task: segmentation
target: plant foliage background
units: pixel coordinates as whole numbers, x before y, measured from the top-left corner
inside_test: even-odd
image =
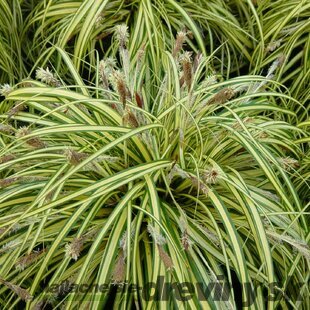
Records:
[[[248,299],[247,286],[256,294],[250,309],[309,309],[309,153],[310,1],[285,1],[161,0],[96,0],[70,1],[0,0],[0,9],[0,187],[0,307],[4,309],[100,309],[110,306],[116,309],[239,309]],[[183,301],[177,288],[165,300],[147,299],[141,290],[130,292],[125,284],[144,287],[150,282],[156,282],[159,276],[169,283],[218,284],[211,295],[203,300],[196,294]],[[108,291],[94,291],[92,285],[113,284]],[[73,290],[73,285],[86,284],[90,287],[82,293]]]

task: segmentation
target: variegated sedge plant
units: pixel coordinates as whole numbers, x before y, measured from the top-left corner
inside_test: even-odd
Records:
[[[290,100],[272,80],[262,76],[241,76],[226,80],[214,74],[209,57],[183,50],[187,32],[179,31],[171,51],[162,52],[155,73],[146,60],[150,55],[151,46],[146,44],[137,50],[132,49],[126,25],[116,26],[116,40],[119,51],[119,62],[113,58],[104,58],[93,68],[94,78],[87,84],[78,73],[68,55],[60,47],[55,49],[71,76],[71,83],[67,85],[65,78],[48,68],[37,68],[36,77],[1,90],[6,99],[1,103],[0,204],[0,255],[1,272],[0,303],[2,308],[12,308],[23,305],[27,309],[41,309],[45,307],[73,309],[101,309],[112,302],[115,308],[147,308],[234,309],[247,300],[245,287],[254,289],[255,297],[249,309],[273,309],[279,306],[306,309],[309,305],[308,273],[309,255],[306,205],[302,204],[289,175],[298,168],[301,152],[294,140],[305,137],[303,130],[283,121],[286,114],[295,117],[294,112],[277,105],[275,98]],[[180,301],[178,289],[173,290],[165,300],[146,299],[141,290],[129,291],[129,284],[145,287],[147,283],[156,282],[159,276],[167,282],[200,284],[204,286],[226,283],[224,291],[216,291],[204,300],[198,292],[186,301]],[[111,285],[109,292],[87,289],[83,293],[71,290],[73,285]],[[278,58],[269,70],[276,70],[282,63]],[[242,298],[235,288],[243,283]],[[266,300],[271,293],[283,297]],[[267,83],[271,85],[267,92],[261,90]]]
[[[209,52],[217,55],[211,59],[217,70],[228,75],[253,61],[250,51],[260,44],[260,39],[255,34],[253,25],[256,20],[259,25],[260,20],[255,11],[252,0],[248,0],[243,3],[236,1],[229,2],[221,0],[212,1],[204,0],[189,1],[161,0],[152,1],[148,0],[132,0],[128,1],[118,0],[113,1],[103,0],[75,0],[70,2],[62,0],[51,0],[47,2],[37,1],[27,18],[23,37],[27,37],[29,32],[34,33],[33,40],[28,56],[34,64],[39,59],[40,63],[51,61],[56,65],[57,59],[53,58],[54,54],[49,54],[46,47],[55,44],[74,56],[73,61],[77,69],[88,70],[83,61],[85,57],[92,65],[96,65],[96,52],[108,54],[115,56],[117,46],[111,42],[111,35],[115,26],[121,22],[126,23],[131,30],[132,35],[130,51],[136,50],[147,40],[152,48],[149,56],[146,60],[156,69],[155,64],[160,61],[160,50],[171,50],[175,33],[180,29],[185,28],[190,31],[194,40],[189,42],[195,51],[200,50],[205,57]]]
[[[290,103],[289,108],[298,114],[298,119],[290,118],[290,122],[301,122],[309,119],[309,110],[307,107],[307,102],[310,94],[308,86],[310,82],[310,42],[309,38],[310,26],[309,14],[310,4],[307,0],[287,2],[283,0],[275,1],[257,1],[257,14],[261,16],[261,22],[255,20],[253,26],[260,33],[265,47],[263,52],[258,44],[253,53],[252,58],[257,60],[253,64],[253,68],[252,72],[260,74],[264,68],[268,68],[276,58],[281,55],[285,55],[283,65],[273,78],[287,87],[286,92],[290,94],[295,99]]]
[[[309,141],[309,107],[308,103],[310,96],[310,91],[309,87],[310,79],[310,42],[309,38],[310,26],[309,14],[310,4],[307,0],[289,2],[282,0],[275,1],[255,1],[256,10],[259,18],[254,21],[253,26],[260,35],[262,41],[256,47],[252,55],[253,62],[251,72],[255,74],[261,74],[268,69],[277,58],[282,57],[283,64],[278,70],[268,75],[269,77],[285,86],[282,92],[290,96],[291,100],[277,104],[285,106],[292,111],[294,111],[297,117],[286,114],[285,118],[289,123],[296,124],[300,128],[308,132],[307,136],[299,138],[295,141],[300,145],[303,153],[300,164],[297,170],[291,173],[292,179],[300,197],[307,204],[309,200]],[[265,47],[262,51],[261,44]]]
[[[22,43],[20,39],[21,30],[23,26],[23,15],[20,1],[16,0],[4,0],[0,2],[0,83],[13,83],[21,79],[26,76],[26,65],[23,59]]]

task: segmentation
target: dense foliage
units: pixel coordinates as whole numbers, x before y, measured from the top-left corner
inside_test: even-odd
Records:
[[[0,77],[2,101],[0,107],[0,307],[4,309],[101,309],[110,305],[117,309],[187,308],[192,309],[235,309],[247,304],[250,309],[309,309],[309,160],[309,80],[310,76],[309,1],[282,1],[164,0],[4,1],[0,3]],[[157,283],[160,278],[174,287],[165,297],[157,290],[152,298],[146,292],[149,283]],[[202,290],[182,299],[182,286],[184,282]],[[108,285],[106,290],[95,290],[96,286]],[[211,295],[206,294],[206,287],[213,288]],[[83,292],[73,288],[84,286]],[[130,285],[141,287],[132,291]],[[254,295],[249,303],[249,291]]]

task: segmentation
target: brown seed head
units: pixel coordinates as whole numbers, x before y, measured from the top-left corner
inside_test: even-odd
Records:
[[[231,88],[224,88],[216,94],[208,101],[208,104],[214,104],[218,103],[219,104],[223,104],[227,102],[229,100],[235,95],[235,91]]]
[[[79,237],[78,238],[74,238],[73,241],[65,246],[66,256],[75,260],[76,261],[80,255],[83,249],[84,239],[85,238]]]
[[[0,132],[4,133],[11,134],[14,132],[13,127],[12,127],[9,125],[0,124]]]
[[[8,177],[10,178],[0,179],[0,189],[1,187],[5,187],[9,186],[14,183],[18,181],[20,177]]]
[[[127,94],[127,89],[125,81],[125,77],[123,73],[118,70],[115,70],[112,75],[113,79],[112,79],[114,86],[120,97],[120,101],[122,102],[124,107],[125,107]]]
[[[115,28],[116,37],[119,42],[121,48],[125,48],[128,41],[129,35],[128,30],[128,26],[124,24],[120,25],[117,25]]]
[[[216,184],[220,176],[220,172],[217,168],[213,167],[204,172],[202,177],[204,182],[211,184]]]
[[[174,48],[172,54],[173,57],[175,58],[178,54],[182,48],[184,43],[186,39],[187,33],[184,31],[179,31],[177,34],[175,43]]]
[[[16,294],[24,301],[29,301],[33,298],[27,290],[20,287],[20,286],[13,284],[10,282],[6,281],[2,279],[0,279],[0,283],[1,282],[10,289]]]
[[[131,112],[128,106],[126,106],[125,111],[123,118],[123,122],[125,126],[128,125],[130,127],[136,128],[139,127],[139,124],[137,119],[133,112]]]
[[[124,255],[122,250],[121,249],[115,265],[112,276],[112,280],[114,284],[119,284],[124,283],[125,278],[126,274],[126,265]]]
[[[75,165],[75,166],[82,162],[82,161],[88,157],[88,154],[84,153],[81,153],[74,150],[70,148],[67,148],[64,152],[64,154],[71,165]]]
[[[29,254],[25,255],[19,259],[18,260],[15,265],[16,268],[20,270],[23,270],[33,263],[36,262],[41,255],[42,254],[47,250],[45,249],[42,250],[33,252]]]
[[[26,144],[27,144],[32,147],[37,148],[42,148],[46,147],[45,141],[44,143],[40,138],[36,137],[32,137],[25,140]],[[21,127],[16,133],[16,137],[18,138],[22,138],[32,133],[31,132],[27,127]]]
[[[12,118],[11,117],[16,115],[20,112],[24,110],[25,108],[24,104],[23,104],[19,102],[17,103],[13,106],[13,108],[8,111],[8,118]]]
[[[192,65],[191,52],[186,52],[180,57],[180,61],[181,63],[183,68],[183,72],[184,80],[189,89],[190,88],[192,81]]]
[[[279,158],[278,161],[284,170],[285,169],[286,171],[290,171],[295,169],[299,167],[299,162],[296,160],[290,157],[287,157],[283,158]]]
[[[168,270],[173,268],[173,262],[171,258],[165,251],[162,246],[158,245],[158,247],[159,255],[165,266]]]

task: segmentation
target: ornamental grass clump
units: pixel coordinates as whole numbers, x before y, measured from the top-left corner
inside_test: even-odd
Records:
[[[252,16],[255,9],[250,0],[243,3],[236,1],[229,2],[218,0],[211,2],[206,0],[192,1],[183,0],[179,1],[171,0],[142,1],[132,0],[127,1],[119,0],[110,1],[106,0],[71,0],[69,6],[66,0],[51,0],[47,3],[40,1],[32,2],[31,9],[26,18],[24,27],[21,32],[21,37],[26,44],[28,60],[36,64],[39,58],[46,66],[50,60],[56,66],[57,58],[46,49],[52,44],[64,49],[73,56],[73,61],[78,69],[88,70],[82,61],[88,58],[92,66],[96,64],[96,52],[103,53],[115,56],[115,45],[119,43],[125,46],[129,38],[126,31],[132,32],[132,49],[146,42],[151,52],[145,62],[156,70],[156,64],[160,59],[159,50],[168,50],[172,52],[173,57],[188,39],[194,38],[196,47],[206,56],[211,53],[217,55],[212,60],[223,74],[232,71],[238,71],[240,67],[244,67],[248,62],[253,61],[250,51],[261,44],[262,39],[255,36],[256,23],[260,23],[258,16]],[[116,27],[118,42],[109,43],[114,33]],[[229,64],[227,69],[217,60],[224,59]],[[178,37],[174,39],[172,33],[178,32]],[[30,39],[26,39],[29,33],[33,34]],[[21,7],[27,6],[22,2]]]
[[[61,71],[51,75],[50,81],[37,74],[39,81],[29,80],[31,86],[15,84],[3,103],[9,111],[18,101],[28,108],[13,115],[4,114],[0,116],[3,126],[11,126],[13,133],[1,130],[0,197],[0,213],[1,281],[4,285],[0,287],[1,304],[4,308],[23,306],[30,308],[63,306],[68,309],[87,307],[100,310],[112,301],[115,308],[156,308],[155,300],[146,298],[142,290],[130,292],[128,284],[143,288],[161,278],[170,283],[219,284],[218,276],[223,278],[226,300],[218,300],[211,295],[202,297],[197,292],[186,300],[180,300],[178,290],[171,290],[165,302],[166,307],[211,308],[236,308],[241,288],[242,302],[247,302],[248,288],[256,290],[251,308],[293,307],[297,304],[305,309],[309,303],[308,275],[309,259],[309,238],[305,209],[290,176],[297,168],[303,154],[296,140],[306,136],[303,130],[285,121],[288,115],[295,117],[294,112],[276,103],[292,99],[279,91],[257,92],[253,86],[266,80],[263,76],[246,75],[224,80],[214,74],[211,58],[187,49],[178,32],[175,48],[160,52],[155,71],[149,64],[150,51],[142,46],[135,47],[125,25],[114,28],[119,61],[105,58],[89,69],[96,80],[84,81],[65,51],[57,47],[60,65],[67,65],[68,83]],[[273,293],[270,283],[277,283],[275,292],[285,294],[285,298],[270,298],[264,303],[265,297]],[[83,284],[83,294],[72,288]],[[92,289],[106,284],[109,290]],[[56,75],[62,81],[61,85],[53,81]],[[160,291],[154,294],[160,300]],[[21,229],[11,229],[19,224]]]
[[[0,3],[0,85],[4,83],[5,86],[9,86],[10,83],[13,83],[25,77],[27,73],[27,65],[23,58],[24,53],[27,53],[21,39],[24,26],[24,3],[17,0],[2,0]],[[0,86],[0,97],[2,92]]]

